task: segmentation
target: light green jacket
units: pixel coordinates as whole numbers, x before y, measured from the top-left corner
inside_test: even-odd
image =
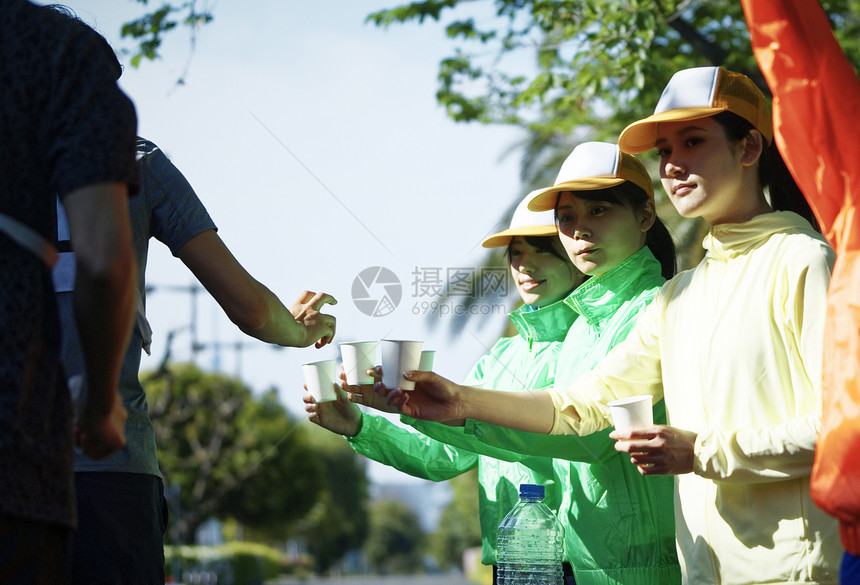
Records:
[[[530,465],[502,460],[451,445],[399,426],[380,416],[363,414],[361,430],[355,437],[346,437],[357,453],[413,476],[435,481],[447,480],[477,466],[480,486],[479,503],[482,543],[482,562],[487,565],[496,564],[496,530],[501,521],[518,500],[518,488],[521,483],[541,484],[546,486],[545,502],[554,511],[558,509],[563,497],[559,488],[552,480],[553,466],[551,458],[532,458]],[[521,335],[500,339],[475,365],[466,380],[466,384],[498,389],[520,390],[530,388],[547,388],[553,384],[561,344],[576,315],[563,300],[540,309],[520,308],[510,315]],[[462,428],[445,427],[462,436]],[[468,436],[468,442],[478,442],[474,437]]]
[[[479,453],[492,452],[503,459],[532,461],[535,456],[554,456],[554,481],[563,487],[560,518],[566,526],[565,540],[566,556],[572,564],[577,585],[670,585],[680,583],[680,573],[674,539],[673,481],[671,477],[642,477],[626,455],[616,452],[608,430],[585,437],[545,435],[519,432],[475,421],[468,421],[462,434],[471,435],[485,446],[475,448]],[[612,347],[625,338],[664,282],[659,263],[648,248],[644,248],[604,275],[589,279],[563,301],[578,315],[565,339],[557,367],[555,388],[563,387],[591,369]],[[415,428],[441,438],[440,425],[413,420]],[[665,422],[665,410],[661,401],[655,408],[655,422]],[[501,447],[529,455],[501,451]]]

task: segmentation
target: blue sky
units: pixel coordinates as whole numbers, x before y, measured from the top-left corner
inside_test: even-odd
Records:
[[[505,307],[489,308],[496,316],[474,318],[461,332],[450,331],[451,315],[436,316],[438,326],[430,328],[425,313],[436,299],[419,293],[434,275],[472,268],[485,256],[479,241],[498,228],[505,210],[523,195],[518,178],[519,152],[504,156],[521,135],[511,128],[455,124],[435,102],[437,64],[451,49],[439,24],[399,25],[383,30],[363,22],[368,13],[395,3],[259,0],[252,3],[208,2],[216,20],[199,31],[193,52],[187,32],[174,32],[167,37],[161,60],[127,68],[120,83],[138,107],[139,133],[159,145],[186,176],[211,213],[226,244],[249,271],[288,304],[304,289],[331,292],[340,302],[330,310],[338,319],[338,339],[422,338],[428,348],[437,350],[436,370],[456,380],[465,376],[473,362],[492,345],[505,323]],[[205,294],[197,304],[197,341],[223,345],[246,342],[241,352],[229,347],[197,353],[199,366],[241,376],[256,392],[275,386],[288,409],[302,415],[300,363],[339,356],[336,347],[276,350],[241,335]],[[166,334],[174,329],[173,360],[191,360],[191,295],[172,289],[192,284],[192,274],[156,241],[150,245],[148,313],[155,332],[152,357],[143,359],[143,368],[155,367],[166,349]],[[351,300],[355,276],[372,265],[387,268],[400,279],[403,295],[396,309],[384,316],[366,316]],[[70,0],[65,3],[118,49],[129,44],[119,39],[119,24],[141,14],[143,6],[129,0]],[[370,288],[370,295],[382,295],[382,287]],[[378,480],[380,471],[372,467],[371,476]]]

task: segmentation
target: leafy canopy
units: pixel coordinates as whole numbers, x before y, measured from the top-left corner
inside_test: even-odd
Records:
[[[143,58],[153,60],[160,56],[158,52],[163,41],[163,35],[181,25],[189,28],[192,32],[192,45],[194,40],[193,32],[200,26],[207,24],[213,20],[212,13],[205,9],[199,9],[197,0],[189,0],[179,3],[166,2],[158,9],[144,14],[140,17],[121,26],[121,37],[134,39],[137,43],[131,58],[132,67],[138,67]],[[149,0],[133,0],[147,6]]]
[[[556,133],[571,134],[584,128],[597,138],[613,138],[630,121],[650,114],[666,82],[675,71],[692,66],[721,65],[761,80],[750,48],[749,35],[740,5],[736,0],[425,0],[371,13],[367,20],[381,27],[448,17],[445,32],[452,42],[451,54],[440,59],[437,99],[451,117],[457,121],[524,125],[536,134]],[[852,62],[860,62],[860,3],[856,0],[831,0],[822,2]]]
[[[406,23],[442,22],[451,47],[449,55],[440,57],[436,98],[454,121],[513,124],[527,127],[533,135],[589,133],[588,139],[612,139],[630,121],[649,114],[670,76],[679,69],[705,65],[719,65],[751,75],[767,91],[752,55],[744,16],[738,0],[422,0],[372,12],[366,20],[380,27]],[[181,28],[191,31],[192,47],[195,31],[215,18],[206,0],[185,0],[176,2],[169,1],[122,26],[122,37],[135,40],[131,65],[138,66],[142,59],[157,59],[165,33]],[[860,0],[822,0],[821,4],[830,17],[836,35],[852,63],[860,64]],[[147,6],[149,0],[132,0]]]

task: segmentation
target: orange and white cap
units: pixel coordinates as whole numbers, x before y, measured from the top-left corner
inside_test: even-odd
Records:
[[[537,212],[529,210],[528,203],[537,191],[531,191],[518,205],[514,212],[509,228],[505,230],[492,235],[483,240],[482,246],[486,248],[506,247],[514,236],[553,236],[558,234],[553,211]]]
[[[654,197],[652,180],[643,164],[631,154],[623,153],[616,144],[600,142],[586,142],[577,146],[563,163],[553,187],[533,192],[528,208],[534,211],[554,210],[558,193],[568,191],[583,191],[603,189],[621,184],[628,181],[643,189],[652,201]]]
[[[700,119],[726,111],[731,112],[746,120],[761,133],[767,143],[771,143],[773,134],[770,108],[763,93],[748,76],[718,67],[699,67],[682,70],[675,73],[664,90],[653,115],[628,125],[619,136],[619,145],[623,152],[638,153],[654,148],[656,139],[656,127],[658,123]]]

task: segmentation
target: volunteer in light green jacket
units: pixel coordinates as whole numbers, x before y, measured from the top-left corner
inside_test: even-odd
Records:
[[[578,268],[592,277],[562,301],[578,316],[563,342],[554,385],[562,387],[592,369],[612,347],[625,338],[664,281],[674,273],[674,249],[666,229],[654,219],[652,183],[643,167],[630,155],[621,156],[615,144],[586,143],[576,148],[564,164],[554,187],[534,194],[529,208],[548,211],[556,207],[561,239]],[[533,460],[537,455],[554,457],[554,483],[564,486],[560,510],[566,518],[565,542],[577,585],[607,585],[611,584],[664,585],[681,582],[674,540],[673,482],[671,477],[642,477],[625,455],[616,452],[608,430],[585,437],[555,436],[520,432],[467,419],[463,428],[402,417],[404,421],[436,439],[511,461]],[[665,422],[665,406],[661,400],[655,407],[655,421]]]
[[[536,213],[527,209],[528,196],[515,211],[510,228],[486,239],[482,245],[489,248],[506,246],[514,282],[525,305],[509,314],[519,334],[501,339],[476,363],[466,380],[468,384],[515,390],[526,388],[545,388],[553,384],[560,345],[577,314],[562,300],[585,278],[568,259],[559,241],[552,212]],[[361,413],[356,405],[351,403],[344,392],[340,392],[338,401],[315,404],[309,394],[304,397],[310,420],[332,431],[345,435],[356,452],[413,476],[435,481],[448,480],[477,466],[480,485],[479,503],[482,540],[482,559],[484,564],[495,565],[496,530],[501,521],[518,500],[518,488],[521,483],[546,485],[546,504],[556,511],[563,497],[559,486],[552,483],[553,463],[551,458],[531,458],[526,464],[504,461],[453,447],[397,425],[382,416]]]

